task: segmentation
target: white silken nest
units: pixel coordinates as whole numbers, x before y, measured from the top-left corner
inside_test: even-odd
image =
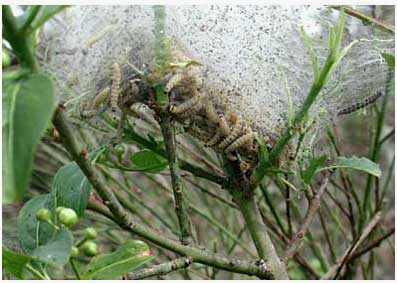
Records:
[[[300,30],[301,26],[311,38],[321,67],[326,59],[328,44],[328,30],[330,24],[337,25],[339,12],[326,7],[288,6],[166,6],[166,35],[173,39],[193,59],[198,61],[206,67],[206,91],[215,96],[219,94],[228,108],[240,114],[257,131],[263,135],[273,134],[277,136],[285,126],[288,116],[288,108],[298,111],[309,91],[313,80],[312,62]],[[41,35],[40,59],[43,66],[54,78],[57,83],[59,98],[64,101],[78,101],[77,97],[95,95],[109,76],[113,62],[119,62],[125,71],[132,72],[131,65],[143,70],[152,64],[154,55],[154,12],[152,6],[75,6],[67,9],[48,25]],[[347,17],[342,47],[356,41],[333,74],[310,112],[312,118],[318,120],[318,125],[329,123],[340,109],[379,92],[384,92],[388,69],[381,52],[394,52],[394,39],[355,19]]]

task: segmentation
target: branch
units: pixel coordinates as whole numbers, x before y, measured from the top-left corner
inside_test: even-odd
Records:
[[[349,258],[351,254],[353,254],[355,251],[365,239],[372,231],[381,219],[381,214],[379,211],[372,219],[369,223],[363,230],[362,234],[358,237],[339,259],[338,259],[336,264],[328,270],[328,271],[321,279],[321,280],[325,280],[336,279],[345,264]]]
[[[253,196],[249,197],[242,195],[240,191],[236,192],[237,188],[235,188],[233,194],[234,201],[236,202],[240,209],[252,238],[258,252],[259,257],[265,260],[273,271],[275,279],[288,279],[288,274],[285,267],[284,263],[280,259],[278,255],[267,231],[266,227],[260,219],[260,214],[254,198]]]
[[[147,268],[141,269],[137,271],[129,273],[127,275],[128,280],[138,280],[159,275],[163,276],[169,273],[177,270],[180,269],[186,268],[192,264],[192,260],[191,259],[186,257],[182,257],[168,262],[157,265],[154,265]]]
[[[370,23],[378,27],[383,30],[393,34],[395,33],[394,28],[383,23],[359,11],[347,6],[344,6],[344,10],[347,14],[360,20],[364,22]],[[339,10],[341,9],[341,6],[336,5],[329,6],[334,9]]]
[[[289,239],[285,232],[284,232],[276,225],[270,221],[267,217],[263,207],[259,207],[260,213],[263,221],[268,228],[286,245],[289,243]],[[309,274],[315,279],[319,279],[320,275],[310,266],[302,256],[297,252],[296,254],[295,252],[294,258],[299,264],[303,269],[305,273]]]
[[[311,201],[306,215],[302,224],[297,233],[293,236],[291,241],[287,248],[284,258],[285,263],[286,262],[293,257],[300,247],[303,241],[304,237],[308,230],[309,226],[318,210],[320,206],[320,200],[325,191],[329,180],[327,176],[323,181],[318,191]]]
[[[189,245],[193,243],[190,221],[186,212],[185,206],[183,198],[183,191],[182,180],[180,176],[179,169],[177,162],[176,149],[176,144],[174,128],[169,114],[166,110],[165,112],[160,113],[160,124],[161,130],[166,148],[167,157],[171,176],[171,182],[174,195],[175,205],[176,214],[178,219],[180,231],[180,239],[181,243],[185,245]]]
[[[377,247],[379,247],[382,242],[395,233],[395,227],[393,226],[394,227],[390,227],[387,232],[376,239],[375,239],[368,244],[367,245],[367,246],[359,250],[349,257],[348,261],[351,261],[359,257]]]
[[[180,255],[189,257],[194,262],[202,263],[220,269],[238,273],[256,276],[263,279],[270,279],[274,278],[269,266],[265,263],[257,263],[250,261],[233,259],[227,258],[218,254],[207,252],[202,249],[183,245],[175,241],[166,238],[157,231],[135,222],[127,212],[126,212],[110,189],[104,185],[103,178],[100,178],[96,171],[85,157],[84,151],[80,150],[68,121],[65,115],[63,106],[59,106],[54,114],[53,122],[60,135],[62,144],[69,153],[80,168],[98,194],[102,199],[113,215],[116,222],[120,227],[137,235],[156,245],[174,252]]]
[[[180,169],[187,171],[191,173],[195,176],[201,178],[203,178],[210,181],[220,185],[223,187],[226,183],[227,182],[227,178],[225,177],[213,174],[203,169],[188,162],[184,160],[179,160],[178,164],[179,164]]]

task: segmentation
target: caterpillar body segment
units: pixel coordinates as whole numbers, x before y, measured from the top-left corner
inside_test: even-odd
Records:
[[[221,131],[222,135],[227,136],[230,134],[230,128],[228,123],[225,117],[223,116],[225,115],[220,115],[219,118],[219,130]]]
[[[120,90],[121,76],[121,69],[119,64],[114,62],[113,66],[112,75],[112,82],[110,96],[110,101],[111,111],[115,113],[118,107],[118,103]]]
[[[252,132],[251,128],[249,126],[247,133],[243,135],[238,138],[233,142],[225,149],[225,153],[230,160],[234,160],[238,159],[236,157],[232,155],[232,153],[240,148],[244,147],[248,149],[252,146],[255,136],[255,132]]]
[[[349,114],[354,112],[360,109],[364,108],[373,103],[384,94],[381,92],[377,92],[377,93],[366,98],[364,100],[351,105],[345,108],[340,109],[337,114],[339,116]]]
[[[219,129],[216,132],[206,144],[207,147],[212,147],[214,146],[222,140],[223,136]]]
[[[183,115],[189,112],[196,107],[201,106],[201,95],[198,93],[194,93],[193,97],[182,103],[176,106],[175,105],[171,105],[170,108],[170,112],[176,115]]]
[[[205,110],[206,114],[207,117],[210,123],[218,124],[219,122],[219,116],[216,112],[215,108],[214,107],[209,99],[203,99],[203,106]]]
[[[182,73],[178,73],[174,75],[173,75],[167,83],[164,89],[165,94],[166,93],[170,93],[176,86],[180,85],[183,79],[184,79],[184,75]]]
[[[106,87],[106,88],[99,92],[95,97],[92,105],[93,109],[98,109],[101,105],[106,103],[109,101],[110,91],[110,87]]]
[[[223,151],[229,145],[236,139],[237,139],[243,130],[244,130],[244,126],[240,119],[239,120],[238,116],[234,122],[235,124],[230,132],[230,133],[218,146],[219,149]]]

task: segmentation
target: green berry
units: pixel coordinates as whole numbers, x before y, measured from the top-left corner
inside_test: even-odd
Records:
[[[107,161],[108,159],[107,152],[103,152],[98,156],[97,161],[99,163],[103,163]]]
[[[122,155],[125,151],[125,146],[121,144],[119,144],[115,146],[115,150],[117,155]]]
[[[52,214],[50,210],[48,209],[42,208],[37,212],[36,216],[39,221],[46,222],[50,222],[52,218]]]
[[[75,246],[73,246],[71,250],[71,254],[70,257],[74,258],[72,257],[77,257],[79,254],[79,249]]]
[[[58,210],[58,218],[59,220],[64,226],[69,227],[73,226],[74,225],[79,221],[78,217],[76,213],[73,209],[67,208],[63,208]]]
[[[95,242],[91,241],[87,241],[82,245],[81,249],[85,255],[90,257],[94,256],[98,253],[97,244]]]
[[[96,238],[97,236],[97,232],[94,228],[90,227],[88,228],[86,228],[84,234],[85,238],[88,239],[92,240]]]
[[[2,68],[6,68],[7,67],[11,64],[11,60],[9,55],[3,48],[2,53]]]

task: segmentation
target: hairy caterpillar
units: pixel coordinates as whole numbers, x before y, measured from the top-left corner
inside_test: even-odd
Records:
[[[237,117],[232,116],[232,122],[234,122],[234,125],[229,135],[218,145],[219,149],[223,150],[231,143],[240,135],[244,128],[243,124],[240,119],[241,118]],[[234,120],[235,118],[235,122]]]
[[[349,114],[354,112],[360,109],[364,108],[373,103],[384,94],[381,92],[377,92],[377,93],[366,98],[362,101],[356,103],[345,108],[340,109],[337,114],[338,116],[343,115]]]
[[[173,105],[170,106],[170,112],[176,115],[180,115],[180,114],[184,115],[189,114],[196,112],[201,109],[201,94],[197,92],[193,92],[193,97],[177,106]]]
[[[110,88],[108,87],[106,87],[96,95],[93,101],[93,103],[92,105],[94,109],[96,109],[98,108],[109,99],[110,92]]]
[[[113,65],[112,76],[112,82],[110,96],[110,102],[111,110],[112,112],[116,112],[118,105],[120,83],[121,81],[121,71],[120,67],[118,63],[114,63]]]
[[[246,134],[243,135],[238,138],[233,142],[225,149],[225,153],[230,160],[234,160],[237,158],[230,154],[231,153],[242,147],[250,148],[251,147],[255,137],[255,134],[249,126]]]

